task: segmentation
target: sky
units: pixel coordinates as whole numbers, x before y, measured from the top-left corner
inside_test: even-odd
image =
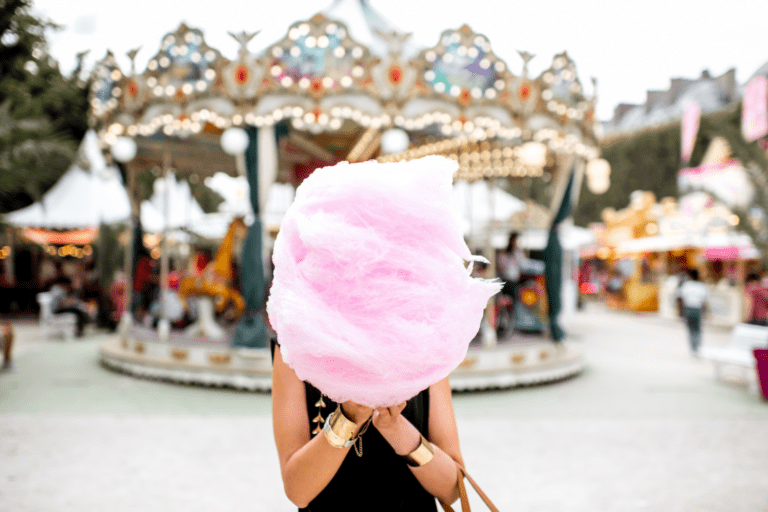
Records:
[[[518,50],[536,54],[528,67],[534,77],[550,66],[554,55],[565,50],[574,61],[587,94],[592,94],[591,76],[598,79],[598,118],[609,120],[617,103],[645,103],[646,91],[667,89],[671,78],[697,78],[705,68],[715,77],[735,67],[737,80],[742,85],[768,60],[768,0],[567,0],[526,1],[516,0],[368,0],[371,5],[403,31],[412,33],[413,42],[425,47],[437,44],[441,32],[466,24],[489,38],[494,53],[505,61],[514,74],[523,70]],[[69,73],[75,66],[75,55],[82,50],[91,50],[85,63],[89,69],[111,49],[124,71],[130,68],[125,52],[141,46],[136,62],[139,71],[158,50],[164,34],[175,31],[181,22],[202,30],[207,43],[232,60],[237,56],[238,43],[226,33],[262,31],[249,44],[250,51],[257,52],[283,38],[293,22],[304,20],[331,5],[333,0],[120,0],[33,0],[34,9],[64,28],[49,35],[50,53],[59,61],[62,72]]]

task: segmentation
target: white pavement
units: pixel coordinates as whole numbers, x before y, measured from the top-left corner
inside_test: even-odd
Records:
[[[715,383],[711,366],[688,355],[683,326],[651,316],[611,312],[594,305],[578,315],[569,332],[586,355],[589,367],[581,376],[556,384],[512,390],[458,394],[454,398],[464,458],[470,471],[502,511],[565,511],[768,512],[768,402],[748,392],[744,382]],[[103,334],[70,343],[38,341],[32,325],[19,324],[15,372],[0,374],[0,512],[139,511],[295,511],[284,496],[272,436],[268,395],[189,387],[135,379],[107,371],[97,364],[97,349]],[[721,345],[727,341],[727,331],[705,329],[704,344]],[[483,510],[479,501],[473,501],[474,510]]]

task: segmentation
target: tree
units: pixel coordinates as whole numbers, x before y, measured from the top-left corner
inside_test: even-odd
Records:
[[[18,209],[38,199],[68,168],[76,156],[76,149],[87,129],[88,87],[75,73],[69,77],[62,75],[55,60],[48,55],[45,31],[58,29],[56,25],[31,13],[31,0],[6,0],[0,4],[0,213]]]
[[[749,235],[754,245],[758,249],[763,264],[763,268],[768,269],[768,194],[768,161],[767,156],[758,141],[748,142],[741,135],[741,118],[742,106],[740,103],[735,109],[702,118],[696,144],[697,152],[702,154],[713,138],[719,136],[725,138],[730,145],[733,156],[740,161],[746,170],[754,189],[754,196],[750,204],[745,208],[733,208],[734,213],[740,218],[736,229],[741,230]]]
[[[607,140],[602,144],[602,155],[611,165],[611,188],[603,195],[592,194],[584,184],[574,217],[576,223],[583,225],[600,220],[600,214],[605,207],[620,209],[628,205],[630,193],[635,190],[646,190],[654,192],[657,197],[678,197],[677,174],[681,166],[680,155],[680,127],[679,122],[662,127],[647,129],[641,132]],[[768,162],[759,142],[748,142],[743,139],[740,129],[742,105],[738,104],[724,110],[702,116],[690,166],[699,166],[711,142],[716,136],[724,137],[729,143],[733,156],[743,164],[754,187],[755,194],[750,205],[742,209],[733,209],[739,218],[738,229],[748,234],[761,255],[764,268],[768,268]]]
[[[628,204],[631,193],[636,190],[652,191],[657,198],[678,196],[677,183],[677,174],[680,167],[680,129],[678,124],[658,128],[650,129],[631,135],[606,140],[602,145],[602,157],[611,164],[611,185],[608,191],[602,195],[593,194],[587,187],[586,179],[583,183],[573,220],[578,224],[585,225],[590,222],[598,222],[603,209],[611,207],[617,210],[624,208]]]

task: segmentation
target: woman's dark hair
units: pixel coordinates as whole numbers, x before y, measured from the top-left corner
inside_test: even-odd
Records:
[[[516,244],[518,236],[518,232],[511,232],[509,236],[508,243],[506,250],[508,252],[513,250],[516,248]]]

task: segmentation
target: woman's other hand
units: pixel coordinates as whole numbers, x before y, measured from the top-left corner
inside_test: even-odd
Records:
[[[373,415],[373,424],[379,431],[391,429],[396,427],[399,418],[406,405],[406,401],[400,404],[389,407],[381,407],[377,408]]]

